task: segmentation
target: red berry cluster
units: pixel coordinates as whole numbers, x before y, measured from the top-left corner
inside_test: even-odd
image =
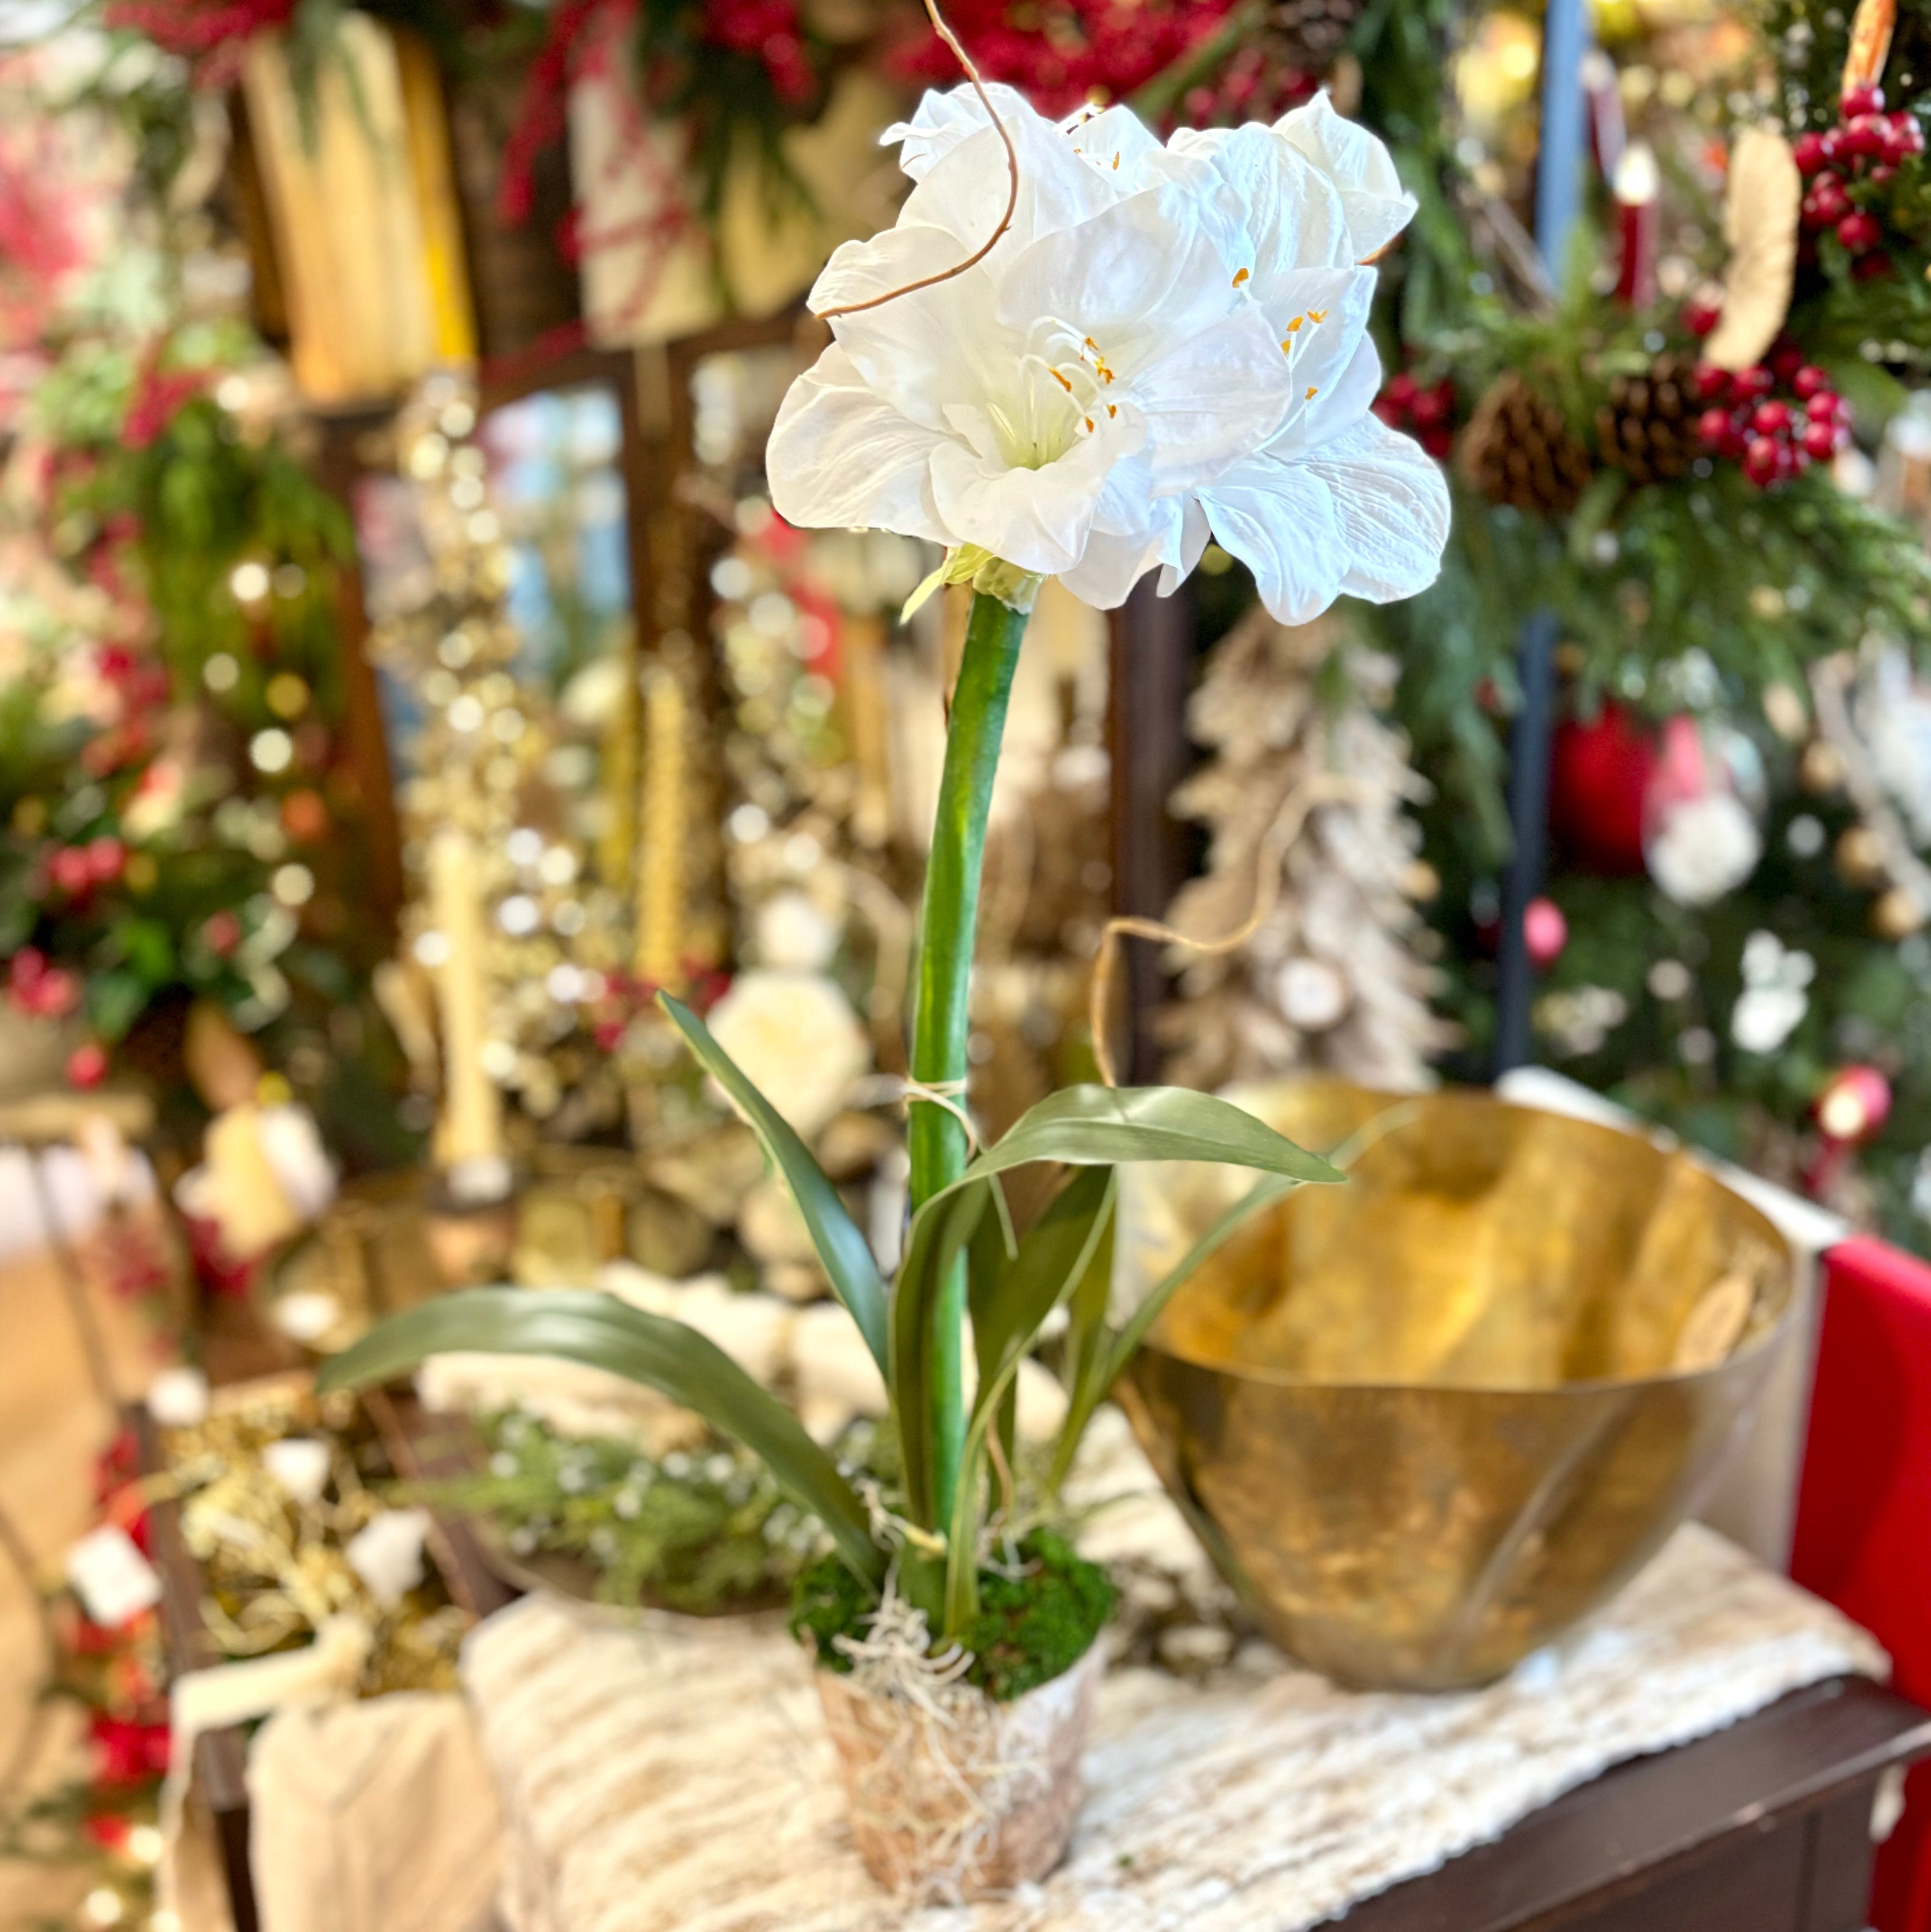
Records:
[[[97,887],[110,886],[119,881],[125,869],[128,854],[124,842],[112,835],[103,834],[83,844],[56,847],[43,855],[35,884],[40,887],[36,897],[50,891],[72,900],[88,898]]]
[[[1881,223],[1869,208],[1854,205],[1850,191],[1852,183],[1862,180],[1880,187],[1892,180],[1898,167],[1925,152],[1925,134],[1914,115],[1905,110],[1886,115],[1882,89],[1873,84],[1848,88],[1841,99],[1838,124],[1826,131],[1803,134],[1793,145],[1794,159],[1808,184],[1801,205],[1801,226],[1812,235],[1829,230],[1855,261],[1858,275],[1881,273],[1887,264],[1878,252],[1884,237]]]
[[[1250,43],[1234,53],[1213,82],[1195,86],[1185,93],[1174,123],[1195,128],[1237,124],[1248,120],[1271,121],[1312,96],[1316,79],[1299,67],[1284,62],[1264,46]]]
[[[1705,405],[1697,424],[1701,440],[1713,454],[1738,462],[1750,482],[1764,488],[1797,475],[1813,461],[1828,461],[1850,439],[1847,409],[1823,370],[1803,361],[1800,350],[1786,345],[1773,353],[1768,363],[1733,373],[1707,364],[1698,365],[1695,377],[1698,400]]]
[[[1406,371],[1394,376],[1372,406],[1374,412],[1389,427],[1414,434],[1429,455],[1443,460],[1451,454],[1453,444],[1455,396],[1452,380],[1446,377],[1432,386],[1423,386]]]
[[[71,970],[51,964],[47,955],[37,946],[26,946],[15,952],[8,962],[7,995],[17,1009],[35,1017],[55,1021],[65,1017],[80,1006],[83,989],[79,977]]]

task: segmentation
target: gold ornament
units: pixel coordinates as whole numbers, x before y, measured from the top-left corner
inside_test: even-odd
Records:
[[[1782,739],[1793,744],[1802,742],[1809,728],[1809,712],[1802,696],[1793,686],[1779,681],[1767,686],[1763,694],[1762,705],[1766,720]]]
[[[1850,92],[1853,88],[1879,82],[1887,62],[1896,22],[1896,0],[1860,0],[1852,20],[1849,44],[1840,86],[1840,94]]]
[[[1838,839],[1833,850],[1833,863],[1839,874],[1846,883],[1856,886],[1873,887],[1884,882],[1887,874],[1882,842],[1871,829],[1860,824],[1848,828]]]
[[[1881,893],[1872,905],[1869,920],[1872,928],[1881,938],[1899,941],[1923,929],[1927,922],[1926,910],[1911,892],[1896,886]]]
[[[1733,371],[1752,367],[1761,360],[1785,323],[1794,284],[1803,183],[1787,139],[1774,128],[1762,126],[1746,129],[1735,141],[1731,154],[1725,214],[1725,236],[1728,252],[1721,321],[1705,343],[1702,359],[1716,368]]]
[[[1815,795],[1828,795],[1840,789],[1844,780],[1843,764],[1834,748],[1821,738],[1806,745],[1800,762],[1800,781],[1806,790]]]

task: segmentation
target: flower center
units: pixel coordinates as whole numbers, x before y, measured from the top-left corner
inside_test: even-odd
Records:
[[[1014,467],[1041,469],[1065,454],[1080,438],[1094,434],[1101,422],[1118,417],[1118,405],[1107,395],[1119,377],[1095,340],[1065,323],[1047,319],[1035,326],[1032,343],[1016,364],[1017,380],[1010,394],[987,406],[1005,459]]]

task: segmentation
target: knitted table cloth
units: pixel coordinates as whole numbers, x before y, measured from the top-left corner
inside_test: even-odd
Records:
[[[652,1614],[621,1628],[548,1598],[526,1599],[472,1634],[464,1673],[503,1800],[507,1835],[503,1914],[518,1932],[1299,1932],[1397,1882],[1431,1870],[1617,1762],[1707,1735],[1806,1684],[1848,1672],[1882,1675],[1883,1654],[1856,1626],[1706,1530],[1689,1525],[1612,1604],[1567,1639],[1486,1690],[1444,1696],[1345,1693],[1257,1642],[1203,1684],[1134,1668],[1105,1681],[1086,1772],[1089,1793],[1067,1861],[1044,1883],[972,1908],[902,1910],[872,1885],[852,1850],[809,1668],[797,1648],[767,1620],[694,1621]]]

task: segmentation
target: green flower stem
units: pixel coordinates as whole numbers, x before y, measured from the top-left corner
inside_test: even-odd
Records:
[[[986,828],[1011,686],[1028,615],[984,591],[975,590],[950,713],[941,788],[925,884],[920,953],[916,970],[911,1078],[938,1088],[964,1080],[968,1071],[969,1001]],[[939,1303],[932,1370],[934,1486],[938,1523],[950,1522],[967,1430],[963,1380],[966,1274],[963,1256],[949,1274]],[[913,1210],[959,1177],[968,1160],[963,1126],[945,1107],[917,1102],[909,1108],[910,1200]]]

